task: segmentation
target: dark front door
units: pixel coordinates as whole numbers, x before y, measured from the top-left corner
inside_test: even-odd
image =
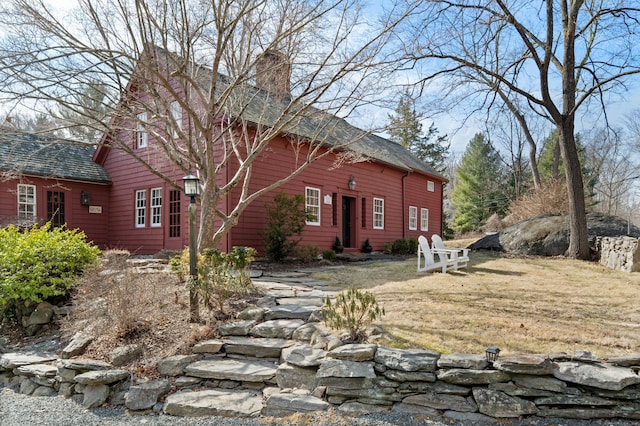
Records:
[[[351,197],[342,196],[342,235],[343,233],[342,242],[344,247],[352,247],[352,239],[353,225],[355,221],[355,199]]]
[[[53,227],[61,226],[66,223],[65,214],[65,193],[61,191],[47,191],[47,221],[50,221]]]

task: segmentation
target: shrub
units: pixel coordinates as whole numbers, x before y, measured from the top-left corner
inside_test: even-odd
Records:
[[[66,296],[83,269],[94,262],[101,251],[87,240],[84,233],[77,230],[69,230],[64,227],[52,227],[51,222],[21,230],[13,226],[0,229],[0,289],[0,310],[6,310],[7,306],[18,301],[28,301],[39,302],[53,296]]]
[[[365,331],[366,326],[370,323],[380,318],[385,314],[384,309],[378,305],[373,294],[369,292],[359,290],[354,287],[351,287],[336,296],[334,304],[329,297],[323,297],[322,317],[326,325],[335,330],[347,329],[349,336],[349,340],[353,342],[364,342],[367,338]]]
[[[290,197],[283,192],[276,195],[271,204],[265,203],[266,214],[267,218],[267,228],[265,234],[266,257],[274,261],[281,261],[292,254],[300,239],[292,239],[292,237],[301,235],[306,223],[308,215],[304,207],[304,197],[300,193]]]
[[[331,249],[326,250],[322,251],[321,255],[324,260],[333,261],[337,258],[337,255],[335,251]]]
[[[187,278],[187,285],[190,292],[194,292],[198,297],[199,301],[210,308],[216,303],[218,312],[224,314],[224,303],[232,297],[239,297],[247,295],[254,290],[248,271],[249,264],[255,259],[256,249],[249,247],[234,247],[230,253],[224,253],[217,249],[205,249],[203,254],[198,254],[197,279],[192,281],[189,272],[189,248],[185,248],[179,256],[173,258],[170,263],[171,269],[175,271],[181,279]]]
[[[296,257],[298,257],[302,262],[307,263],[317,260],[318,256],[318,246],[298,246],[295,251]]]
[[[532,190],[527,194],[512,202],[509,206],[507,216],[502,220],[502,225],[506,227],[516,223],[539,215],[546,214],[562,215],[567,214],[569,210],[566,192],[566,183],[561,180],[552,180],[544,184],[541,188]]]
[[[417,254],[418,244],[417,239],[411,238],[406,239],[398,239],[392,242],[384,244],[384,252],[387,254],[395,254],[400,255],[413,254]]]

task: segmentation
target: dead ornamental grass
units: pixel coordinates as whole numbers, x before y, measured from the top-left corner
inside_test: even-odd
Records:
[[[487,346],[499,346],[503,353],[531,353],[572,352],[576,350],[588,350],[601,357],[640,352],[640,273],[631,274],[610,270],[595,263],[558,258],[516,258],[494,253],[472,252],[470,268],[452,273],[416,273],[416,259],[397,262],[384,262],[325,271],[317,277],[371,290],[387,313],[379,323],[386,332],[382,345],[405,348],[420,347],[445,353],[483,353]]]

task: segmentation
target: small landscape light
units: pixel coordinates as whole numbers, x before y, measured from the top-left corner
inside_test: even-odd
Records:
[[[499,355],[500,351],[501,350],[497,347],[494,346],[488,347],[485,351],[487,362],[491,364],[496,361]]]

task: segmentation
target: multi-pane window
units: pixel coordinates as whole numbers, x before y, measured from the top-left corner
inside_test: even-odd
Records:
[[[429,214],[429,210],[425,208],[421,208],[420,231],[428,231]]]
[[[174,138],[178,137],[178,130],[182,130],[182,108],[178,101],[173,101],[170,106],[170,111],[172,118],[175,123],[176,127],[173,128],[172,133]]]
[[[47,191],[47,220],[51,222],[54,227],[61,226],[65,223],[65,193],[61,191]]]
[[[180,213],[181,209],[181,191],[177,190],[171,190],[169,196],[169,237],[173,238],[180,237],[181,228],[180,227],[181,223],[180,222],[181,217]]]
[[[18,201],[17,205],[18,209],[18,219],[32,221],[36,221],[36,189],[35,185],[18,184]]]
[[[145,227],[146,223],[146,194],[147,194],[146,190],[137,190],[135,194],[136,201],[135,226],[138,228]]]
[[[152,188],[151,191],[151,227],[157,227],[161,226],[162,222],[162,188]]]
[[[417,207],[413,206],[409,206],[409,229],[412,230],[416,230],[417,228]]]
[[[433,181],[427,181],[427,190],[430,192],[434,192],[435,190],[435,185]]]
[[[306,223],[309,225],[320,225],[320,190],[316,188],[306,187],[305,206],[308,217]]]
[[[380,198],[373,198],[373,229],[384,229],[384,199]]]
[[[144,123],[147,121],[147,116],[146,112],[137,115],[137,120],[138,118],[137,125],[136,138],[137,148],[146,148],[148,145],[148,134],[144,127]]]

